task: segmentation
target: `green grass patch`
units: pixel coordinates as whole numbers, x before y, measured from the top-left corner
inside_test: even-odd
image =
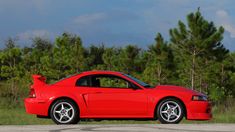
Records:
[[[31,115],[26,113],[24,108],[20,108],[10,109],[0,108],[0,124],[3,125],[31,125],[31,124],[35,125],[54,124],[51,119],[46,119],[38,118],[34,115]],[[159,123],[156,121],[145,121],[127,120],[106,120],[96,121],[92,119],[88,120],[85,119],[80,122],[82,124],[150,124]]]
[[[40,119],[38,118],[34,115],[26,114],[25,109],[23,108],[19,108],[11,109],[13,108],[7,109],[1,107],[0,110],[0,124],[3,125],[21,125],[38,124],[52,124],[54,123],[50,120],[46,119]]]

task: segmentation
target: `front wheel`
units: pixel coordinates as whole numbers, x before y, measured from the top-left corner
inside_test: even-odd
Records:
[[[66,99],[62,99],[60,100],[59,100],[54,103],[53,104],[50,111],[50,116],[53,121],[57,124],[74,124],[78,123],[79,119],[79,113],[78,109],[73,101]]]
[[[160,102],[157,108],[157,117],[160,122],[164,124],[174,124],[179,123],[182,119],[184,115],[184,108],[182,104],[179,100],[172,98],[167,98],[169,99],[164,99],[164,100]]]

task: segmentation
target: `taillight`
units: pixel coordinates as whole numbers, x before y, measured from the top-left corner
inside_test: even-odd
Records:
[[[36,94],[34,89],[32,88],[31,87],[29,94],[29,98],[36,98]]]

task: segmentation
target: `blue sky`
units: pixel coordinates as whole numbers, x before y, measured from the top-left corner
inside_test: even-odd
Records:
[[[235,51],[235,0],[0,0],[0,48],[4,47],[4,41],[9,37],[17,37],[19,40],[19,45],[22,46],[29,45],[32,38],[36,36],[44,37],[53,40],[56,36],[60,35],[64,32],[69,32],[77,34],[81,37],[85,46],[89,46],[91,43],[97,45],[103,43],[108,46],[121,46],[129,44],[135,44],[140,47],[144,48],[153,43],[155,35],[160,31],[167,41],[169,38],[169,29],[177,26],[178,19],[179,20],[185,21],[185,17],[188,13],[196,11],[199,6],[202,13],[205,18],[210,21],[214,21],[217,27],[221,25],[225,27],[225,31],[223,43],[230,50]]]

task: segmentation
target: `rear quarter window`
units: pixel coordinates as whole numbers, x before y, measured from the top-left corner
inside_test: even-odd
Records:
[[[82,77],[77,80],[75,86],[90,86],[90,77],[88,76],[84,76],[86,77]]]

